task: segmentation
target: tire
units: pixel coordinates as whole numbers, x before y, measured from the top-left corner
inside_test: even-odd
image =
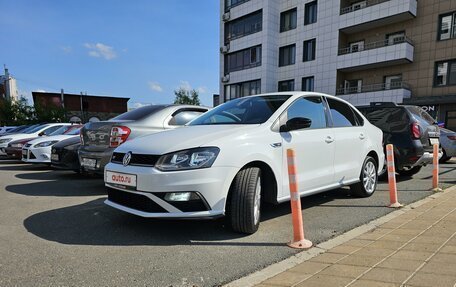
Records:
[[[360,175],[360,182],[354,184],[350,186],[351,192],[358,197],[369,197],[375,192],[377,185],[378,181],[377,172],[377,164],[374,158],[367,156],[363,164]]]
[[[412,176],[420,171],[422,167],[420,166],[415,166],[415,167],[403,169],[396,171],[402,176]]]
[[[261,170],[256,167],[251,167],[240,170],[234,179],[230,191],[230,196],[231,196],[228,214],[231,227],[235,232],[250,234],[255,233],[258,229],[260,222],[261,212],[260,214],[261,200]]]
[[[447,155],[444,149],[442,149],[443,154],[441,158],[439,159],[439,163],[445,163],[451,159],[451,157],[447,156]]]

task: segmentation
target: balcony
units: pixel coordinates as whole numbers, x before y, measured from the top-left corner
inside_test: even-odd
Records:
[[[339,53],[337,66],[338,70],[347,72],[348,71],[354,71],[358,70],[382,67],[413,62],[414,58],[414,49],[413,42],[406,35],[392,39],[388,39],[383,41],[375,42],[339,49]]]
[[[343,6],[340,12],[340,24],[339,29],[346,34],[351,34],[383,26],[408,20],[417,16],[417,0],[365,0],[367,1],[362,1],[355,4]]]
[[[404,82],[394,82],[390,83],[385,83],[369,85],[358,87],[354,87],[337,89],[336,94],[339,97],[350,102],[351,103],[356,106],[363,105],[368,105],[372,102],[389,102],[402,103],[405,98],[410,98],[411,94],[410,88],[408,84]]]

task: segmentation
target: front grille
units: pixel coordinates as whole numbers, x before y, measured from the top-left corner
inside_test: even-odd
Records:
[[[160,156],[156,155],[135,154],[132,154],[132,156],[129,165],[138,166],[148,166],[153,167],[156,163],[158,160]],[[123,158],[125,154],[126,153],[118,153],[114,152],[111,159],[111,162],[121,164],[123,163]]]
[[[110,201],[126,207],[145,212],[162,213],[167,213],[167,211],[160,206],[149,198],[145,196],[141,195],[109,188],[108,193],[108,198]]]

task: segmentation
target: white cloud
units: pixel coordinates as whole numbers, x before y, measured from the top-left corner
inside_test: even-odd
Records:
[[[107,60],[111,60],[117,57],[117,55],[113,47],[100,43],[93,44],[91,43],[85,43],[84,46],[85,48],[89,49],[88,55],[92,57],[102,57]]]
[[[163,91],[163,89],[160,85],[159,83],[151,81],[149,81],[148,84],[149,87],[152,91],[161,92]]]
[[[181,79],[179,88],[182,88],[186,90],[192,90],[193,88],[189,82]],[[204,86],[201,86],[195,89],[199,94],[203,94],[208,92],[208,88]]]
[[[72,52],[72,47],[70,46],[61,46],[60,49],[66,54],[68,54]]]
[[[129,103],[130,108],[134,109],[150,105],[152,104],[147,103],[135,102],[130,105]]]

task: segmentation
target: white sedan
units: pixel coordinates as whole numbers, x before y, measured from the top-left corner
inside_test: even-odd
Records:
[[[25,144],[22,149],[22,161],[29,163],[51,163],[51,149],[53,145],[63,140],[76,137],[79,137],[80,131],[83,125],[76,125],[74,126],[64,126],[57,130],[49,136],[37,138]]]
[[[294,148],[296,155],[298,188],[301,197],[348,185],[356,196],[366,197],[372,195],[376,189],[378,172],[382,170],[384,159],[381,130],[374,126],[352,105],[338,98],[320,93],[300,92],[283,92],[240,98],[223,104],[195,119],[185,127],[138,138],[122,145],[115,150],[111,162],[105,167],[105,185],[109,188],[106,203],[114,208],[140,216],[154,218],[208,218],[227,216],[234,231],[251,234],[257,230],[260,222],[261,202],[279,203],[290,200],[286,150]]]

